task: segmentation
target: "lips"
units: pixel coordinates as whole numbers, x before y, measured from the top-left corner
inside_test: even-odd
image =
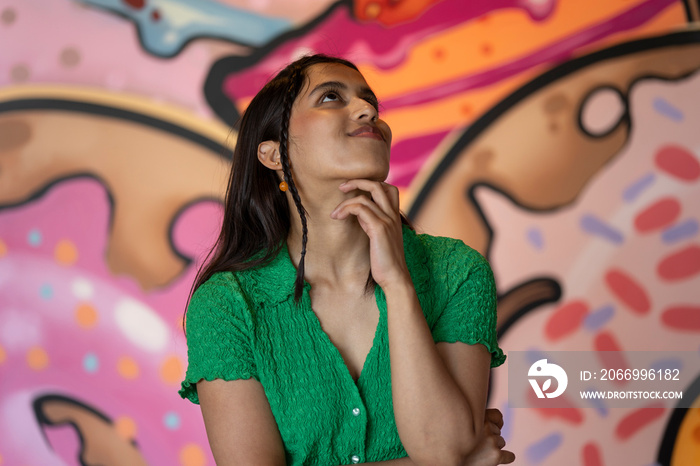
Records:
[[[368,137],[384,141],[384,137],[378,128],[373,126],[363,126],[350,133],[350,136]]]

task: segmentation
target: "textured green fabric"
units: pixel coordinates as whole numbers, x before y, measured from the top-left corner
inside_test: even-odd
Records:
[[[363,462],[387,460],[407,456],[396,430],[392,403],[386,301],[380,286],[374,289],[380,316],[373,344],[357,382],[353,380],[341,356],[322,328],[310,305],[307,282],[299,307],[294,303],[293,292],[296,272],[285,245],[278,256],[267,266],[235,273],[217,273],[197,290],[191,300],[187,313],[188,369],[179,394],[195,403],[199,402],[195,384],[202,379],[257,379],[263,386],[283,440],[288,465],[319,465],[352,464],[354,454]],[[406,260],[425,316],[436,342],[483,343],[492,354],[491,367],[501,365],[506,359],[496,341],[496,292],[492,273],[488,263],[479,253],[457,240],[417,234],[405,227],[403,236]]]

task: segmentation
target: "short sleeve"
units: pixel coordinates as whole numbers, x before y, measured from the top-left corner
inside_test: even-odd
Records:
[[[460,241],[450,253],[447,261],[448,299],[445,308],[436,322],[432,332],[435,342],[462,342],[468,344],[483,344],[491,354],[491,367],[502,365],[506,358],[496,340],[497,298],[494,277],[488,261],[480,254]]]
[[[186,314],[186,331],[188,351],[188,366],[185,378],[181,385],[180,396],[198,404],[199,400],[195,383],[203,379],[208,380],[220,379],[229,380],[257,378],[252,347],[252,316],[238,284],[234,277],[223,274],[216,274],[200,286],[192,296]]]

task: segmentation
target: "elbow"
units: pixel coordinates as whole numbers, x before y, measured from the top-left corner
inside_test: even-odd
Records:
[[[412,461],[417,465],[424,466],[462,466],[467,464],[468,457],[477,445],[478,438],[476,433],[473,430],[469,432],[459,431],[458,435],[451,436],[451,438],[431,438],[427,435],[425,440],[419,448],[415,448],[407,452]]]

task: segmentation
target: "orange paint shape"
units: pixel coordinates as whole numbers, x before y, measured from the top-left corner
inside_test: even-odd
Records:
[[[415,48],[404,64],[389,71],[380,70],[368,65],[357,64],[367,81],[381,100],[399,95],[408,94],[491,69],[528,54],[559,39],[540,30],[546,25],[529,24],[538,30],[537,37],[524,30],[518,38],[510,38],[503,43],[488,39],[492,35],[498,35],[511,27],[506,12],[492,14],[494,21],[478,21],[450,30],[455,35],[437,34]],[[382,116],[391,126],[394,136],[394,144],[408,137],[446,131],[468,124],[510,93],[552,65],[542,64],[488,86],[454,95],[435,103],[388,111]],[[685,24],[685,15],[682,4],[678,3],[667,8],[656,17],[640,27],[608,36],[596,42],[576,50],[575,55],[580,56],[619,43],[664,32]],[[563,37],[575,33],[579,28],[569,25],[549,26],[553,21],[565,21],[577,12],[567,13],[560,17],[559,9],[577,7],[576,2],[559,3],[556,15],[546,22],[548,26],[561,31]],[[473,34],[468,34],[475,43],[472,47],[474,56],[467,59],[462,51],[465,38],[460,38],[454,29],[475,28],[480,28]],[[508,50],[512,42],[521,47],[517,53],[509,52],[509,56],[500,62],[496,60],[502,50]],[[488,44],[493,53],[486,58],[482,53],[483,44]],[[465,104],[474,109],[473,115],[466,115],[462,110]],[[629,2],[618,2],[618,7],[623,4],[627,9],[635,6]],[[539,40],[538,44],[527,45],[533,37]],[[601,21],[609,16],[599,14]],[[434,53],[439,49],[439,60]],[[516,11],[507,14],[517,16]],[[589,12],[598,14],[601,10]]]
[[[523,11],[512,9],[490,12],[489,21],[469,21],[437,33],[430,38],[412,48],[403,65],[388,73],[366,65],[358,67],[376,93],[384,98],[412,92],[418,87],[429,87],[467,75],[506,64],[546,47],[620,14],[645,1],[620,1],[593,0],[585,2],[559,2],[555,11],[546,21],[535,22]],[[445,52],[445,59],[436,64],[433,52],[437,46]],[[683,15],[674,14],[671,27],[686,23]],[[483,54],[486,45],[491,53]]]
[[[0,364],[4,363],[6,361],[7,357],[7,355],[3,347],[1,345],[0,347]]]
[[[137,378],[139,375],[139,367],[135,360],[127,356],[123,356],[118,360],[117,367],[118,372],[123,378],[131,380]]]
[[[76,247],[72,241],[63,239],[58,242],[56,246],[54,251],[54,255],[55,259],[59,264],[69,266],[74,264],[77,260],[78,256],[78,252]]]
[[[114,424],[117,434],[122,438],[126,440],[131,440],[136,438],[137,430],[137,426],[134,420],[127,416],[122,416],[115,420]]]
[[[202,448],[195,444],[188,444],[181,449],[179,457],[182,466],[204,466],[206,463],[206,458]]]
[[[166,384],[177,385],[184,376],[184,365],[178,356],[169,356],[162,364],[160,368],[160,377]]]
[[[38,346],[34,346],[27,352],[26,357],[27,363],[30,368],[34,370],[39,371],[43,370],[48,367],[49,361],[49,357],[46,351],[42,348]]]
[[[7,255],[8,249],[6,244],[1,238],[0,240],[0,258],[5,257],[3,256]]]
[[[78,305],[75,311],[75,318],[78,324],[82,327],[86,329],[92,328],[96,325],[99,316],[97,311],[91,304],[87,303],[82,303]]]

